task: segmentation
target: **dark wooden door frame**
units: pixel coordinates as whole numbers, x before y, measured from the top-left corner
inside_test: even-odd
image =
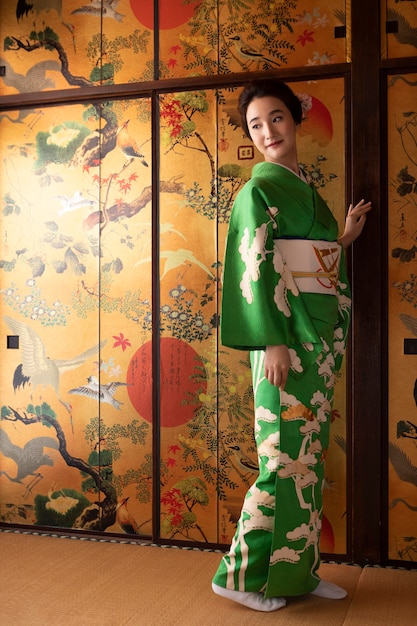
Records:
[[[374,208],[368,218],[364,233],[353,245],[350,255],[351,262],[353,299],[351,370],[351,417],[348,436],[348,463],[349,514],[348,549],[351,560],[362,565],[382,563],[387,548],[383,545],[382,528],[386,507],[383,501],[383,487],[387,488],[383,464],[388,462],[382,458],[382,446],[386,431],[386,402],[384,397],[383,332],[384,298],[386,277],[382,236],[385,212],[382,207],[381,140],[386,134],[381,133],[381,88],[380,17],[381,9],[379,0],[367,0],[366,9],[360,0],[351,1],[351,122],[350,151],[351,201],[358,202],[361,198],[370,199]]]

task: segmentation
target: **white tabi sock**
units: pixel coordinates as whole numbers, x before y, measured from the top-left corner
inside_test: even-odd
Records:
[[[332,583],[322,580],[321,580],[318,585],[316,589],[310,593],[317,596],[329,599],[342,599],[347,596],[347,592],[340,587]]]
[[[212,589],[216,594],[245,606],[254,610],[266,612],[270,612],[278,610],[286,605],[286,601],[283,597],[264,598],[263,594],[259,592],[244,592],[227,589],[212,583]]]

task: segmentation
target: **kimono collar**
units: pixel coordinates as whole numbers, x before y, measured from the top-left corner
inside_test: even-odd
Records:
[[[312,206],[314,211],[314,220],[316,223],[316,228],[320,224],[331,232],[336,229],[336,237],[337,235],[337,223],[326,203],[320,195],[312,182],[308,183],[305,174],[300,170],[301,176],[297,175],[294,171],[282,165],[268,162],[256,163],[252,170],[252,177],[259,177],[268,179],[285,189],[299,202],[304,205]]]
[[[305,175],[303,171],[300,168],[298,174],[291,169],[284,165],[263,161],[265,162],[256,163],[252,170],[252,176],[260,176],[267,177],[271,176],[273,179],[277,176],[282,176],[290,181],[294,177],[308,185],[309,184]]]

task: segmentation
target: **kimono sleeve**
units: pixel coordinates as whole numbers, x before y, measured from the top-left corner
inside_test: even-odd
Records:
[[[274,242],[280,235],[274,216],[278,214],[278,209],[270,204],[266,193],[251,181],[240,191],[233,208],[227,239],[224,269],[221,322],[221,340],[223,345],[241,350],[264,349],[268,345],[286,345],[290,348],[296,345],[300,354],[300,344],[305,344],[305,352],[311,354],[307,361],[312,362],[317,356],[316,349],[321,343],[319,337],[288,268],[283,262],[282,258]]]

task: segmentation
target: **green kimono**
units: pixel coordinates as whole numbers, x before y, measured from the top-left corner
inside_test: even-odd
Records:
[[[350,314],[350,291],[342,252],[336,295],[299,292],[288,268],[276,251],[275,239],[293,239],[337,241],[338,224],[317,190],[285,167],[265,162],[254,166],[251,179],[238,194],[230,219],[225,258],[221,323],[221,339],[224,346],[250,351],[255,407],[255,436],[258,452],[259,476],[247,493],[230,551],[223,557],[213,581],[217,585],[233,590],[263,592],[266,597],[300,595],[313,591],[319,583],[317,572],[320,562],[319,544],[322,513],[322,492],[324,476],[324,461],[329,442],[329,430],[335,378],[344,354]],[[270,384],[264,375],[265,346],[281,344],[288,345],[291,359],[289,378],[284,392]]]

